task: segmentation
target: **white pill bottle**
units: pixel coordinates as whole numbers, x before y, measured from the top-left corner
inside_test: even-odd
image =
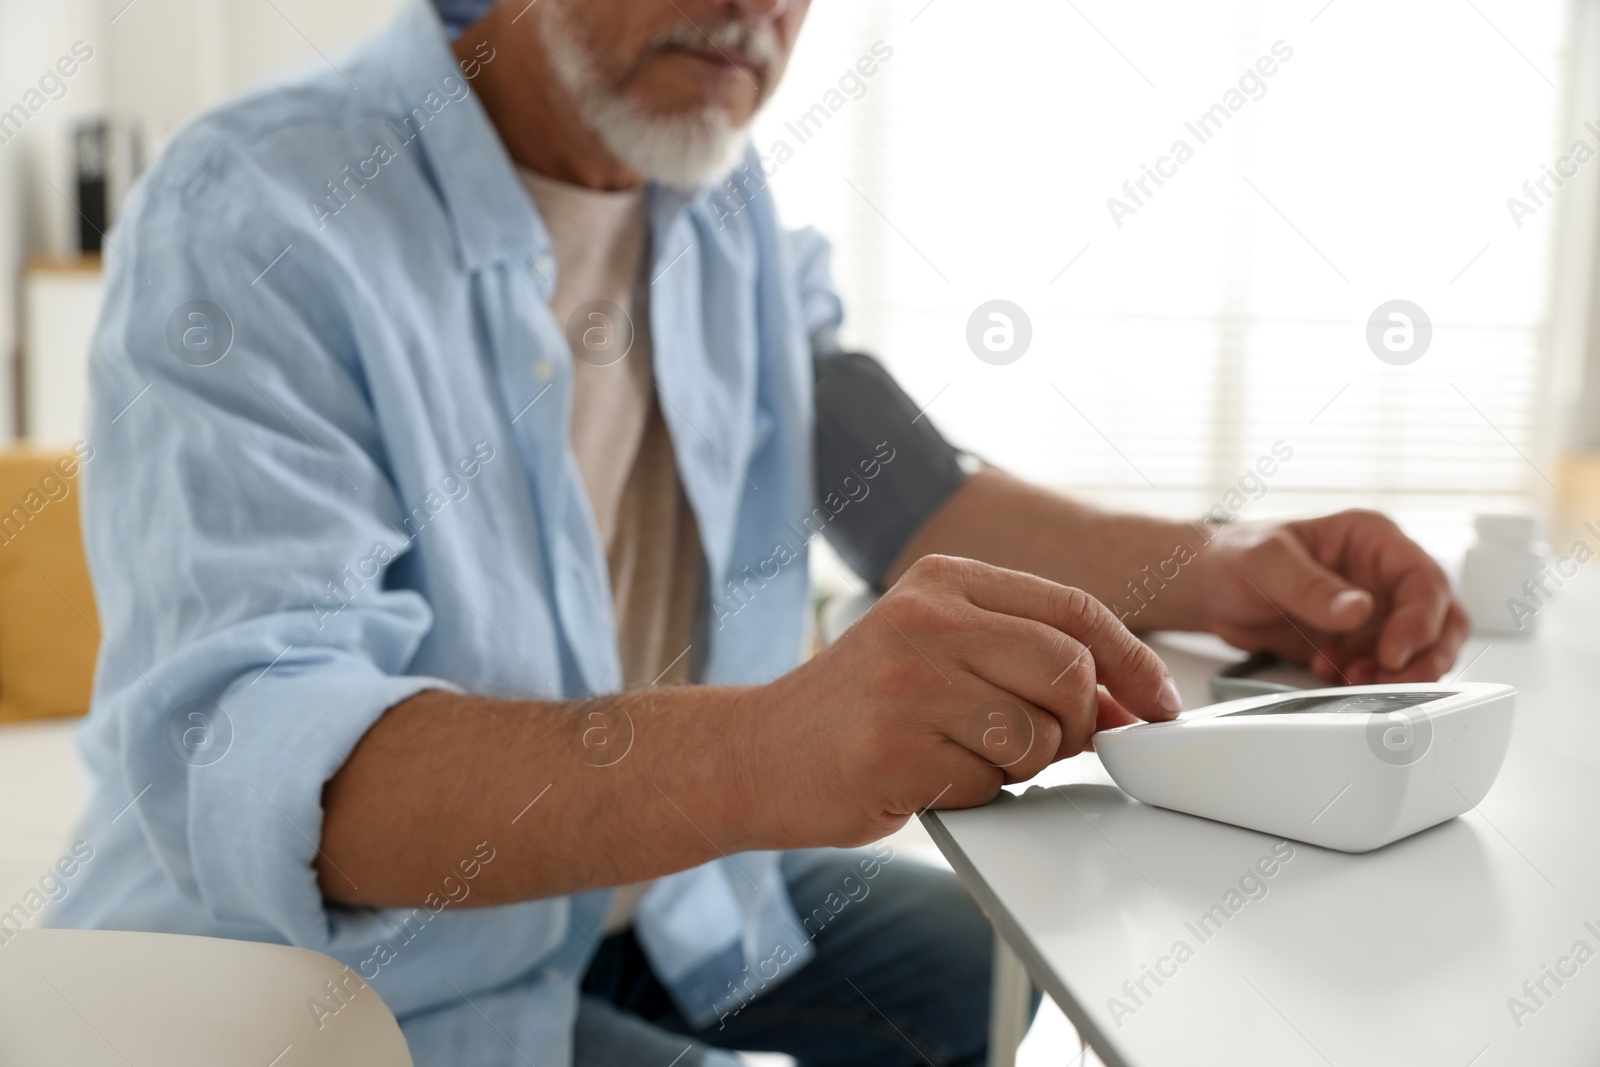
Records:
[[[1474,519],[1477,541],[1464,555],[1461,576],[1462,598],[1476,632],[1483,634],[1534,634],[1540,609],[1554,589],[1553,585],[1541,590],[1537,584],[1549,562],[1549,550],[1540,537],[1540,523],[1535,516],[1519,514],[1479,514]],[[1523,606],[1514,610],[1513,599]]]

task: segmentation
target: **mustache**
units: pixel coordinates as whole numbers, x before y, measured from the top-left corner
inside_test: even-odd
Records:
[[[701,27],[685,21],[652,37],[645,56],[676,48],[702,48],[708,45],[720,51],[738,53],[754,62],[763,77],[782,60],[781,51],[775,30],[770,22],[765,20],[752,21],[728,20],[714,26]]]

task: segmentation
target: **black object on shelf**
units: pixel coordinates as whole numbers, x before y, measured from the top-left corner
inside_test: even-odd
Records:
[[[109,134],[108,123],[101,121],[80,123],[74,133],[74,155],[79,213],[79,250],[86,254],[96,254],[102,251],[103,234],[110,224],[107,200],[107,162]]]
[[[100,254],[105,233],[115,221],[118,210],[134,180],[142,168],[142,150],[137,128],[130,123],[102,118],[79,123],[73,133],[73,153],[79,224],[78,250],[85,255]]]

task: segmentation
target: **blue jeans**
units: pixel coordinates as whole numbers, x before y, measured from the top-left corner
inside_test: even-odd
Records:
[[[952,875],[901,856],[884,863],[866,895],[850,902],[815,933],[816,958],[719,1026],[694,1031],[676,1012],[629,930],[604,941],[584,980],[575,1034],[575,1067],[701,1067],[735,1063],[723,1050],[782,1052],[795,1057],[802,1067],[980,1067],[986,1061],[992,961],[992,934],[981,914]],[[819,850],[786,854],[783,868],[797,912],[804,918],[844,885],[860,887],[859,853]]]

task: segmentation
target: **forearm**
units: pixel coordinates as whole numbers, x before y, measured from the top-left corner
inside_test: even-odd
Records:
[[[514,701],[439,692],[425,692],[392,708],[371,728],[324,791],[325,816],[317,870],[325,898],[350,905],[403,906],[418,904],[483,841],[495,849],[495,862],[482,866],[471,900],[481,906],[550,897],[656,877],[761,845],[763,833],[750,807],[755,730],[737,688],[671,687],[573,703]]]
[[[929,554],[957,555],[1037,575],[1061,584],[1081,588],[1114,609],[1127,625],[1136,630],[1201,629],[1204,617],[1192,567],[1188,567],[1209,536],[1203,525],[1104,511],[1022,481],[995,469],[987,468],[972,475],[908,543],[886,578],[889,585],[918,559]]]

